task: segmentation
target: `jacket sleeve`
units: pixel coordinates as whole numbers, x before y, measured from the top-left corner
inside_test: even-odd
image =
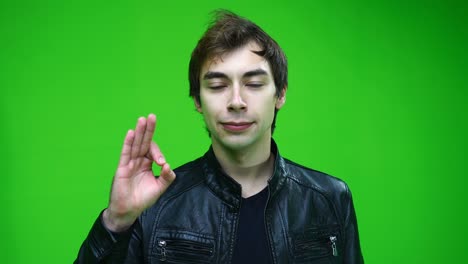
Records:
[[[356,215],[353,203],[352,196],[348,186],[346,184],[346,191],[343,195],[343,207],[345,219],[344,220],[344,240],[344,256],[343,254],[344,263],[349,264],[364,264],[363,256],[361,250],[359,236],[357,221]]]
[[[141,244],[141,227],[139,219],[126,231],[121,233],[116,233],[112,232],[105,227],[102,221],[102,211],[98,218],[93,225],[87,237],[81,246],[77,258],[74,262],[76,264],[100,264],[113,263],[134,264],[143,263],[142,249]]]

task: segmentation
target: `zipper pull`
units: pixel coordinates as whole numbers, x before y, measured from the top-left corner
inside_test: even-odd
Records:
[[[331,242],[332,252],[333,250],[333,256],[336,256],[334,257],[338,256],[338,252],[336,244],[337,238],[336,236],[330,236],[329,238]]]
[[[161,239],[158,243],[159,247],[161,247],[161,258],[160,260],[162,261],[166,261],[166,243],[167,245],[166,241],[162,240]]]

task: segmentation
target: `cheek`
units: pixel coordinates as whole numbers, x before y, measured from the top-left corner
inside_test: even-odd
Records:
[[[266,116],[268,116],[267,119],[268,119],[268,123],[272,122],[274,118],[274,114],[276,109],[276,100],[271,100],[273,101],[268,102],[267,107],[266,105],[264,110],[263,110]]]
[[[277,102],[276,98],[274,98],[272,99],[266,100],[262,102],[261,106],[264,113],[274,113],[274,111],[276,108],[276,102]]]
[[[201,98],[202,105],[201,109],[201,113],[202,113],[204,117],[206,122],[208,122],[212,121],[211,119],[217,115],[217,109],[216,104],[212,103],[214,102],[208,98],[204,97],[205,98]]]

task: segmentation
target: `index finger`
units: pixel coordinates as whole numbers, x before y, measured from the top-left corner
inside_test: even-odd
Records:
[[[151,143],[150,150],[149,154],[154,161],[160,166],[162,166],[167,163],[160,149],[156,143],[152,141]]]

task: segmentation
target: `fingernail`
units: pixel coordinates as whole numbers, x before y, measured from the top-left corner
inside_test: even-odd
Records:
[[[165,163],[165,161],[164,157],[159,157],[158,162],[161,163]]]

